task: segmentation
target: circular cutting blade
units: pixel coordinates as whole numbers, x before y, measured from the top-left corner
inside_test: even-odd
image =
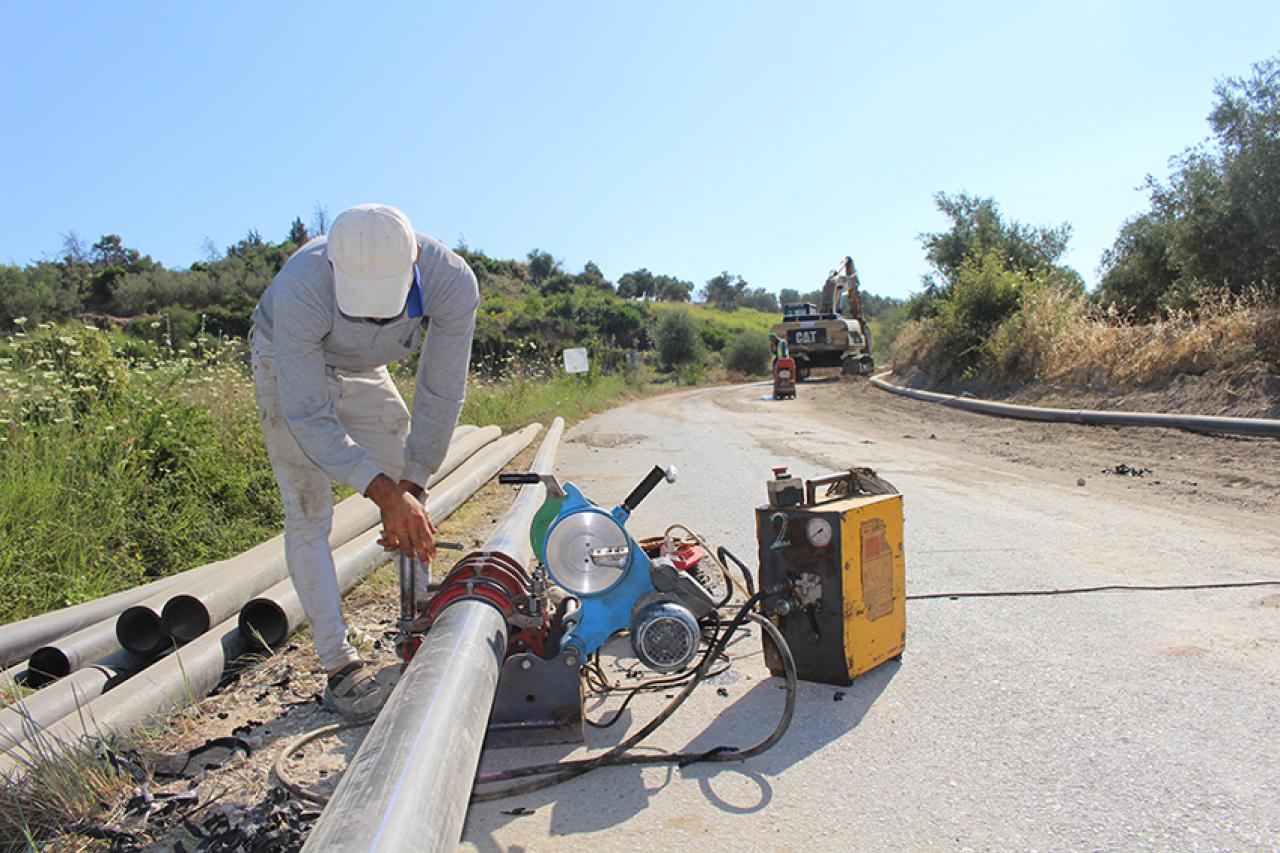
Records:
[[[629,543],[625,534],[610,515],[597,511],[582,511],[565,517],[553,526],[547,539],[546,556],[549,571],[555,580],[569,592],[580,595],[589,595],[602,592],[613,586],[623,575],[630,556],[625,553]]]

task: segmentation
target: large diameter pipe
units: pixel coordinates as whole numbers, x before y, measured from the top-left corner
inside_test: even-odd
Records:
[[[425,506],[434,522],[443,520],[529,445],[540,428],[535,423],[486,447],[432,489]],[[302,623],[305,617],[292,580],[285,579],[245,604],[240,613],[238,625],[252,644],[274,648],[284,643]],[[379,531],[371,531],[333,553],[340,585],[354,585],[387,560],[386,552],[377,542]]]
[[[204,697],[217,686],[227,665],[251,647],[234,617],[221,623],[209,632],[135,674],[125,682],[128,688],[103,693],[85,704],[77,704],[66,715],[37,731],[28,731],[25,739],[0,756],[0,778],[19,779],[42,754],[74,746],[85,736],[126,735],[149,718],[183,707]],[[448,505],[459,493],[446,480],[434,496],[440,503],[427,505],[434,516],[442,520],[452,511]],[[482,485],[466,472],[460,472],[458,479],[474,485],[463,500]],[[376,530],[365,536],[376,547]],[[385,561],[385,555],[378,546],[376,560]],[[38,692],[42,693],[61,686],[56,684]]]
[[[57,721],[83,707],[110,688],[139,669],[143,663],[130,653],[120,650],[96,663],[79,668],[68,676],[0,710],[0,750],[10,751],[18,744],[43,731]]]
[[[502,613],[485,602],[462,599],[442,610],[345,772],[333,796],[309,836],[303,851],[438,851],[454,849],[459,842],[508,638],[508,626]],[[545,492],[543,485],[525,486],[484,547],[493,552],[500,545],[511,548],[507,555],[525,562],[529,559],[528,528]],[[564,422],[557,417],[530,469],[550,474]]]
[[[36,649],[61,637],[103,620],[116,617],[126,608],[180,582],[187,573],[167,577],[83,603],[32,617],[0,627],[0,665],[9,666],[19,661],[25,661]],[[188,571],[197,571],[205,567],[197,567]]]
[[[210,564],[198,575],[173,588],[158,593],[128,607],[119,616],[115,625],[116,636],[123,648],[140,656],[152,657],[172,647],[174,643],[162,620],[162,609],[173,594],[204,583],[223,583],[232,575],[267,564],[277,563],[283,572],[283,536],[277,536],[237,556]],[[339,503],[335,509],[333,526],[329,538],[330,547],[338,547],[368,529],[379,520],[376,505],[363,496],[354,495]]]
[[[221,621],[240,611],[247,601],[261,594],[273,585],[286,579],[288,571],[281,548],[278,553],[274,550],[268,559],[257,561],[243,560],[218,576],[198,585],[193,585],[170,597],[161,610],[161,621],[164,630],[179,644],[190,641]],[[453,441],[440,467],[427,481],[427,488],[432,487],[473,455],[500,435],[500,427],[466,430],[461,438]],[[373,520],[359,532],[375,526],[382,516],[375,510],[368,517]]]
[[[29,618],[0,627],[0,666],[9,666],[27,658],[37,649],[67,635],[105,619],[118,617],[124,610],[132,605],[145,602],[162,591],[186,580],[196,573],[208,573],[220,565],[220,562],[198,566],[183,572],[86,602]],[[472,425],[463,425],[455,429],[451,440],[455,442],[479,429]],[[155,608],[157,614],[165,602],[162,601]],[[375,517],[368,527],[378,522]]]
[[[68,635],[52,644],[43,646],[33,652],[29,660],[26,682],[29,686],[38,688],[58,679],[62,678],[99,659],[115,653],[121,649],[115,630],[115,620],[108,618]]]

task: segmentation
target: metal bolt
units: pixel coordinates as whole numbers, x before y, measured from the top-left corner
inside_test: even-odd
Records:
[[[520,663],[521,668],[524,670],[528,670],[532,668],[532,662],[527,659],[523,659]]]
[[[579,664],[576,656],[569,655],[565,657],[565,662],[567,666],[571,667],[575,667]]]

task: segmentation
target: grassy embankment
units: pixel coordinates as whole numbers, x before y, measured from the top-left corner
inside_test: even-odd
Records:
[[[1280,372],[1280,304],[1258,291],[1238,296],[1223,292],[1204,295],[1196,310],[1173,310],[1147,322],[1135,322],[1102,307],[1078,290],[1040,282],[1013,294],[1014,307],[998,322],[984,326],[961,310],[906,324],[893,343],[894,369],[903,374],[917,369],[944,381],[983,380],[1010,385],[1038,381],[1124,389],[1160,387],[1179,375],[1196,374],[1254,364]]]

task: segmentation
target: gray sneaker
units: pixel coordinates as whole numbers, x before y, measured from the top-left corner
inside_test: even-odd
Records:
[[[350,722],[360,723],[370,721],[375,718],[391,692],[391,687],[378,680],[373,672],[361,662],[354,662],[328,677],[323,702],[326,707],[336,712]]]

